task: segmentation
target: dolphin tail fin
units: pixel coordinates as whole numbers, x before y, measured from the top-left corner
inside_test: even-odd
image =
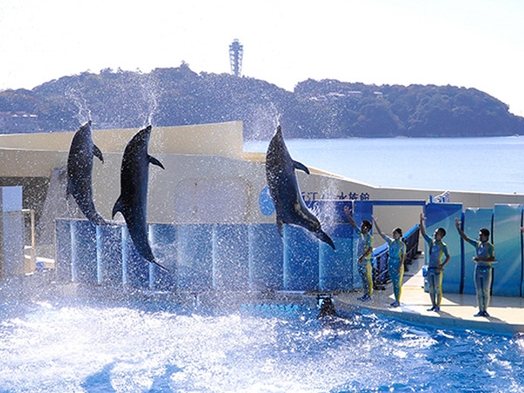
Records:
[[[303,164],[297,161],[293,161],[293,165],[295,169],[298,169],[303,171],[309,175],[310,173],[308,168]]]
[[[101,226],[109,225],[109,221],[108,223],[98,212],[95,212],[95,215],[89,219],[94,225]]]
[[[120,195],[119,197],[115,203],[115,204],[112,211],[112,220],[118,211],[122,213],[123,209],[122,201],[122,197]]]
[[[316,233],[315,231],[315,236],[320,240],[326,243],[331,246],[333,250],[336,250],[334,243],[330,237],[321,229],[319,229]]]
[[[277,223],[276,221],[278,231],[281,238],[283,235],[283,228],[282,230],[283,222],[281,220],[277,219]]]
[[[149,163],[156,165],[162,168],[163,169],[165,169],[161,162],[157,159],[155,157],[149,156],[148,157]]]
[[[66,198],[73,194],[73,188],[74,186],[72,181],[71,178],[70,179],[68,175],[66,189]]]

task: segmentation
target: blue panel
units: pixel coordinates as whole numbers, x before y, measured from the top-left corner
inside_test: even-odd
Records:
[[[492,233],[492,227],[493,209],[469,208],[464,212],[463,230],[468,237],[477,240],[478,238],[479,229],[486,227]],[[475,263],[472,259],[476,256],[476,247],[464,242],[464,285],[463,294],[476,294],[474,279]]]
[[[172,224],[151,224],[149,227],[149,238],[151,247],[154,255],[157,262],[168,270],[168,272],[151,263],[150,287],[156,290],[171,291],[176,291],[177,271],[177,259],[176,226]]]
[[[462,286],[463,275],[462,274],[463,270],[461,248],[461,239],[457,232],[455,225],[455,218],[462,219],[462,204],[444,203],[431,203],[426,205],[425,210],[425,215],[427,219],[425,223],[428,236],[432,237],[435,230],[440,227],[444,228],[447,233],[443,240],[447,244],[451,258],[445,269],[443,280],[443,293],[459,293]],[[428,247],[426,242],[425,246],[426,264],[428,256]]]
[[[331,225],[330,235],[337,250],[333,250],[328,244],[321,242],[319,246],[319,286],[321,290],[350,290],[354,289],[353,280],[353,263],[352,259],[353,253],[353,229],[350,224],[342,223]]]
[[[373,202],[371,201],[355,201],[353,205],[354,211],[352,216],[356,222],[359,227],[363,219],[370,221],[372,224]]]
[[[96,226],[97,248],[97,261],[98,271],[97,275],[99,284],[114,286],[122,286],[122,245],[121,236],[122,226],[116,225]]]
[[[68,282],[72,280],[72,259],[71,226],[71,221],[59,219],[55,221],[56,225],[56,262],[57,280],[63,282]]]
[[[492,295],[497,296],[513,296],[517,297],[521,295],[522,262],[521,253],[521,233],[520,229],[522,217],[521,206],[513,205],[495,205],[494,209],[493,224],[493,239],[495,247],[495,252],[498,263],[494,266],[493,273],[493,278]]]
[[[144,289],[149,289],[150,263],[141,257],[136,250],[128,231],[127,226],[123,226],[121,231],[122,237],[122,253],[123,275],[123,284],[133,288]]]
[[[96,228],[90,221],[73,221],[71,225],[72,260],[72,278],[74,282],[93,284],[97,284],[98,280],[97,275],[97,262],[96,239]]]
[[[23,186],[5,186],[0,188],[0,192],[1,194],[0,201],[2,212],[6,212],[21,211],[23,206]]]
[[[321,222],[323,230],[330,236],[334,243],[336,250],[334,250],[327,244],[323,242],[318,242],[319,248],[319,288],[322,290],[352,290],[354,286],[353,283],[353,276],[354,266],[352,257],[353,253],[354,230],[349,223],[346,215],[344,211],[344,206],[352,207],[352,203],[348,201],[312,201],[307,204]],[[366,214],[371,218],[371,211],[372,205],[365,203],[366,207],[361,207],[360,211],[365,210]]]
[[[177,227],[177,247],[178,253],[177,257],[178,267],[178,279],[177,286],[178,290],[195,291],[209,290],[213,288],[213,270],[212,235],[212,225],[192,225],[181,225]]]
[[[223,224],[213,226],[213,285],[215,290],[249,290],[249,258],[248,235],[248,227],[244,224]]]
[[[253,224],[248,226],[249,248],[249,281],[251,290],[264,290],[268,289],[277,290],[281,290],[284,288],[283,283],[283,241],[279,234],[275,224]]]
[[[283,225],[284,252],[284,289],[300,291],[315,290],[319,287],[319,241],[303,228],[290,225]]]

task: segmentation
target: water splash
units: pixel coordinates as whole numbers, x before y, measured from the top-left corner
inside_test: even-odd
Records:
[[[240,117],[246,119],[246,128],[252,129],[252,140],[269,140],[280,122],[282,116],[275,104],[268,96],[263,96],[267,103],[260,105],[254,105],[249,108],[250,113],[244,114]]]
[[[80,88],[73,87],[69,87],[65,93],[66,97],[74,103],[78,110],[76,117],[78,120],[79,124],[83,124],[90,120],[92,120],[91,116],[91,112],[89,108],[86,100]]]
[[[322,324],[316,317],[316,310],[289,304],[251,304],[223,309],[184,309],[172,303],[144,301],[99,302],[65,298],[55,301],[0,306],[0,357],[2,361],[0,372],[0,390],[12,392],[37,391],[42,392],[99,391],[132,392],[165,391],[307,392],[378,391],[438,391],[444,385],[449,392],[482,386],[488,391],[520,391],[524,385],[521,339],[470,332],[461,333],[407,325],[371,315],[342,315],[346,317]],[[478,358],[483,358],[482,367],[478,364]]]
[[[158,108],[158,82],[149,74],[137,74],[137,83],[140,87],[142,98],[144,102],[147,109],[144,114],[145,121],[143,125],[145,126],[150,125],[155,126],[153,120],[154,116],[157,112]]]

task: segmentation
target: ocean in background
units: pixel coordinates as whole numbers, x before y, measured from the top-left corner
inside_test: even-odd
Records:
[[[309,167],[314,167],[378,187],[392,187],[426,189],[448,191],[471,191],[518,194],[524,194],[524,137],[508,137],[464,138],[396,138],[366,139],[362,138],[338,139],[290,139],[285,141],[293,159]],[[245,141],[243,150],[253,152],[266,152],[269,141]]]

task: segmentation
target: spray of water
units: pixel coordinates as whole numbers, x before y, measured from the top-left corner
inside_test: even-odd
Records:
[[[86,100],[80,88],[73,87],[69,87],[66,91],[66,97],[72,101],[78,109],[77,116],[78,121],[81,125],[90,120],[92,120],[91,116],[91,112],[89,108]]]
[[[262,105],[254,105],[250,108],[248,114],[242,114],[241,118],[246,119],[246,127],[252,130],[253,139],[258,141],[261,140],[269,140],[277,126],[280,124],[281,114],[278,109],[270,98],[264,95],[266,102]]]

